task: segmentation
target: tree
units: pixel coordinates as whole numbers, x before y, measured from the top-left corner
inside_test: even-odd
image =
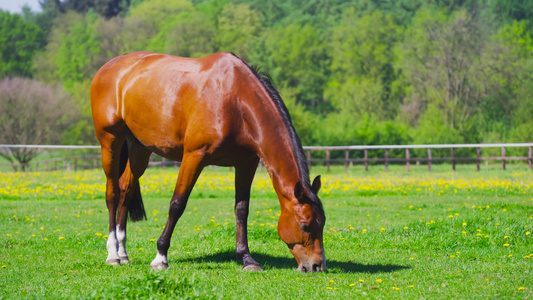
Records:
[[[84,16],[73,11],[71,11],[60,15],[54,20],[52,28],[47,40],[46,46],[44,50],[36,55],[34,61],[36,67],[34,75],[34,78],[39,80],[48,84],[60,84],[59,71],[59,67],[57,62],[59,50],[62,46],[63,41],[62,40],[71,35],[71,29],[75,27],[77,23],[82,23],[84,20]],[[75,78],[80,76],[77,74],[71,74]]]
[[[49,5],[50,2],[56,10],[61,13],[65,13],[70,10],[83,14],[87,13],[91,9],[97,13],[101,16],[107,19],[111,18],[118,15],[124,11],[128,8],[130,4],[130,0],[66,0],[62,1],[58,0],[43,0],[41,3],[42,6]]]
[[[215,18],[209,16],[202,12],[196,10],[189,12],[184,12],[169,20],[155,37],[151,39],[147,49],[151,51],[166,53],[179,56],[190,57],[201,57],[217,51]]]
[[[44,45],[45,39],[39,27],[34,24],[27,22],[18,14],[12,14],[0,10],[0,78],[11,76],[18,76],[31,77],[33,69],[33,58],[36,52]]]
[[[527,21],[515,21],[513,23],[503,26],[495,36],[495,43],[498,47],[498,75],[495,80],[500,84],[498,98],[506,100],[504,102],[500,101],[502,107],[497,107],[497,111],[505,112],[511,124],[510,136],[514,142],[531,142],[533,139],[533,118],[533,91],[531,88],[533,85],[533,42],[531,33],[528,29],[529,25]]]
[[[149,47],[152,42],[151,40],[158,35],[165,37],[168,30],[169,26],[178,15],[185,12],[191,12],[194,8],[192,4],[186,0],[146,0],[131,9],[129,15],[125,18],[122,33],[117,38],[117,42],[122,45],[121,52],[125,53],[134,51],[153,50],[153,46]],[[161,45],[160,41],[157,45]]]
[[[95,59],[101,50],[94,34],[94,25],[97,19],[95,14],[88,13],[79,21],[73,24],[68,33],[61,36],[60,40],[61,42],[56,55],[56,63],[58,67],[57,75],[61,80],[67,90],[71,91],[74,83],[81,82],[85,79],[91,79],[101,65],[95,63]]]
[[[357,18],[355,9],[350,9],[343,15],[343,19],[340,25],[334,29],[331,45],[331,78],[324,96],[338,109],[357,116],[367,113],[371,116],[380,119],[390,119],[394,117],[399,106],[399,100],[392,95],[392,83],[397,79],[393,65],[395,57],[394,48],[395,43],[401,39],[401,32],[394,23],[391,17],[384,15],[379,11]]]
[[[250,38],[258,36],[262,30],[262,26],[260,22],[261,16],[259,12],[253,10],[246,4],[240,4],[236,5],[232,3],[225,5],[219,18],[218,19],[218,33],[217,35],[219,51],[230,51],[246,59],[247,47],[247,42]]]
[[[70,96],[61,88],[47,86],[37,81],[24,78],[6,78],[0,82],[0,119],[0,144],[15,144],[19,145],[38,144],[52,144],[59,143],[62,132],[74,118],[72,103]],[[0,155],[9,160],[16,172],[15,159],[18,163],[23,172],[28,162],[37,155],[37,149],[19,148],[0,149]]]
[[[444,124],[452,129],[460,131],[467,129],[471,119],[479,110],[481,101],[488,95],[490,78],[494,74],[488,69],[489,63],[484,60],[488,47],[487,41],[489,32],[476,15],[470,15],[465,10],[449,15],[442,11],[420,10],[415,17],[412,26],[408,31],[400,52],[401,61],[400,65],[410,87],[410,94],[404,103],[405,112],[410,115],[413,124],[417,124],[419,118],[424,112],[430,103],[442,114]]]
[[[250,62],[262,66],[280,86],[282,93],[287,92],[295,98],[296,103],[304,105],[308,109],[319,111],[328,109],[327,103],[323,102],[323,89],[328,75],[324,71],[328,63],[328,58],[325,46],[321,40],[317,29],[311,25],[292,24],[285,28],[272,29],[258,39],[249,39],[250,47],[248,54]]]

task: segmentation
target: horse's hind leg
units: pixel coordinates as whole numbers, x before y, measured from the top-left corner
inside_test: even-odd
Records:
[[[235,169],[235,205],[236,227],[236,254],[238,259],[242,259],[244,271],[260,271],[261,269],[258,263],[251,256],[248,245],[247,232],[247,223],[249,211],[250,190],[259,159],[255,159],[252,163],[242,166],[237,166]]]
[[[102,165],[107,179],[106,188],[106,203],[109,214],[109,232],[107,246],[108,256],[105,263],[112,265],[118,265],[120,261],[118,253],[118,244],[115,229],[116,231],[116,216],[120,194],[119,180],[120,172],[120,155],[122,146],[125,139],[107,132],[103,132],[98,135],[101,146],[102,160]]]
[[[128,212],[130,212],[130,217],[134,222],[145,217],[144,209],[140,192],[139,179],[142,176],[148,165],[151,152],[136,141],[132,141],[127,139],[127,151],[122,151],[122,155],[127,155],[127,163],[123,172],[119,180],[120,194],[120,198],[118,206],[116,233],[119,260],[121,264],[125,264],[129,263],[126,248],[126,231]],[[138,210],[135,216],[131,214],[132,209]],[[121,160],[125,159],[123,156]]]

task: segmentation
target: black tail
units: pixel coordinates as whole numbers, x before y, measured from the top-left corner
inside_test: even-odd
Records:
[[[134,222],[139,220],[146,219],[146,213],[144,207],[139,184],[138,180],[135,180],[133,188],[134,190],[132,197],[129,201],[127,206],[128,208],[129,216],[130,220]],[[128,149],[127,140],[123,145],[121,150],[120,157],[120,161],[119,165],[120,175],[122,175],[126,167],[129,156]]]

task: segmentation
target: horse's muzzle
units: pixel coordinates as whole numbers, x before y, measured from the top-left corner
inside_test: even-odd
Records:
[[[327,269],[325,263],[313,263],[309,264],[300,264],[298,268],[298,271],[302,273],[315,272],[323,272],[327,271]]]

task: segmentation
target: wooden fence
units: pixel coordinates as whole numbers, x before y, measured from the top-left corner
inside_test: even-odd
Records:
[[[429,172],[432,172],[432,163],[447,161],[451,162],[452,170],[455,171],[457,162],[475,162],[479,172],[481,161],[501,161],[503,170],[505,170],[507,161],[528,161],[529,169],[532,170],[533,154],[532,148],[533,143],[510,143],[506,144],[455,144],[433,145],[390,145],[368,146],[336,146],[332,147],[324,146],[312,146],[304,147],[310,167],[313,162],[324,162],[329,172],[331,163],[344,163],[347,172],[350,165],[354,163],[364,164],[365,169],[367,172],[370,163],[384,163],[386,172],[390,163],[401,163],[405,164],[407,172],[410,172],[410,163],[421,162],[427,163]],[[518,148],[516,147],[528,148],[528,156],[506,156],[506,148]],[[476,155],[469,157],[456,157],[456,149],[469,148],[476,150]],[[500,156],[482,156],[480,150],[484,148],[498,148],[502,151]],[[432,157],[432,149],[450,149],[450,157]],[[389,151],[393,149],[401,149],[405,151],[404,157],[389,158]],[[414,149],[423,149],[427,150],[427,157],[412,157],[410,152]],[[368,152],[376,150],[384,150],[384,156],[379,158],[369,158]],[[325,152],[325,159],[320,159],[312,158],[311,151],[320,151]],[[340,159],[331,159],[331,152],[340,151],[344,152],[344,158]],[[355,151],[363,151],[363,158],[351,158],[349,153]]]
[[[533,157],[533,143],[510,143],[506,144],[457,144],[435,145],[399,145],[355,146],[311,146],[303,147],[306,153],[309,166],[319,163],[325,164],[328,172],[332,164],[344,164],[346,171],[354,164],[362,164],[367,171],[370,164],[384,164],[386,172],[391,163],[404,164],[408,173],[412,163],[426,163],[430,173],[432,169],[432,164],[440,162],[451,162],[451,167],[454,172],[458,162],[475,162],[478,172],[482,161],[501,161],[502,169],[505,170],[507,161],[527,161],[530,169],[532,169]],[[36,171],[42,170],[46,171],[63,169],[70,170],[97,168],[101,166],[101,157],[97,155],[79,155],[60,158],[56,158],[31,162],[28,167]],[[0,145],[0,148],[26,148],[49,149],[96,149],[100,146],[68,146],[38,145]],[[155,155],[150,158],[149,166],[156,166],[163,167],[169,166],[178,167],[180,163],[160,157],[154,159]],[[528,148],[528,156],[507,156],[505,151],[509,148]],[[463,148],[475,149],[475,156],[463,157],[456,156],[456,149]],[[487,148],[498,148],[501,156],[482,156],[481,150]],[[431,154],[433,149],[449,149],[450,157],[435,157]],[[412,157],[413,149],[424,149],[427,153],[427,157]],[[403,150],[403,157],[389,157],[389,150]],[[383,157],[369,157],[369,151],[384,151]],[[314,158],[311,152],[322,152],[322,157],[325,153],[325,158]],[[343,153],[343,158],[331,158],[332,152]],[[357,157],[350,157],[350,153],[362,151]]]

